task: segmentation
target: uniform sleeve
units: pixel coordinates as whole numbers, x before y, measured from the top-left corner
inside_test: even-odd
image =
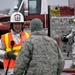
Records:
[[[24,43],[23,41],[22,47],[19,53],[19,54],[16,59],[16,67],[15,65],[13,75],[22,75],[24,71],[25,71],[28,66],[27,66],[30,59],[29,50],[29,45],[28,47],[29,44],[25,41]]]
[[[5,51],[5,47],[1,39],[0,41],[0,56],[1,58],[4,57]]]
[[[58,55],[58,64],[57,75],[61,75],[62,72],[64,68],[65,62],[64,58],[63,57],[62,53],[59,47],[57,45]]]

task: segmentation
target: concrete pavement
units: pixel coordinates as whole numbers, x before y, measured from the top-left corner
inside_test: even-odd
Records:
[[[0,75],[5,75],[4,72],[4,70],[2,69],[0,69]],[[69,73],[61,72],[63,73],[60,75],[68,75],[72,73]]]
[[[69,68],[70,64],[71,66],[72,60],[65,60],[65,64],[64,68]],[[2,69],[0,69],[0,75],[5,75],[4,72],[4,70]],[[61,72],[63,73],[60,75],[68,75],[72,73],[69,73]]]

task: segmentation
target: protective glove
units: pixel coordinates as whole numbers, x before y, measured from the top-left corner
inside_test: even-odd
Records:
[[[11,58],[15,60],[16,59],[16,55],[15,55],[11,52],[6,52],[5,54],[5,58]]]
[[[65,37],[67,36],[62,36],[61,38],[62,42],[68,42],[68,38]]]

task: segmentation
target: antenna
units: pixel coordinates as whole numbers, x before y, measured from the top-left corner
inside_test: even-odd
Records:
[[[19,12],[23,4],[24,0],[22,0],[21,4],[18,10]]]

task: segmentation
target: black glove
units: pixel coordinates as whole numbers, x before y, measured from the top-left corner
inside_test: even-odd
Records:
[[[5,55],[6,58],[11,58],[15,60],[16,59],[16,55],[15,55],[11,52],[6,52]]]
[[[62,36],[64,37],[61,37],[62,42],[68,42],[68,38],[65,37],[67,36]]]

